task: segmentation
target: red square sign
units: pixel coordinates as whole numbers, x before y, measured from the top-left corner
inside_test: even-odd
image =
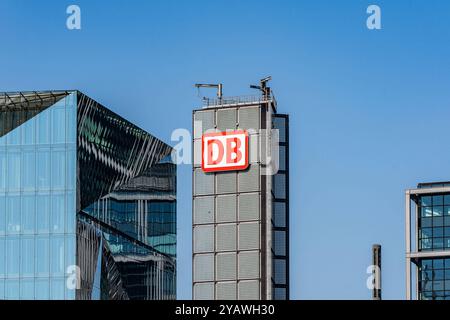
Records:
[[[204,172],[225,171],[232,171],[243,170],[248,167],[248,132],[244,130],[238,130],[236,131],[231,131],[215,133],[207,133],[202,136],[202,168]]]

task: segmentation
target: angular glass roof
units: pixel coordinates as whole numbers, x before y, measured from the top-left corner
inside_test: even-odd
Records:
[[[74,91],[28,91],[24,92],[4,92],[0,93],[0,137],[8,133],[36,115],[54,104]]]

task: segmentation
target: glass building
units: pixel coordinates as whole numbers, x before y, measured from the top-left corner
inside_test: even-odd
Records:
[[[0,299],[176,299],[176,166],[171,160],[172,148],[78,91],[32,92],[0,93]]]
[[[450,300],[450,182],[438,182],[436,183],[420,183],[416,189],[406,190],[406,251],[407,299],[434,300]]]
[[[194,154],[193,177],[193,299],[215,299],[219,300],[242,299],[260,300],[289,299],[289,134],[288,115],[278,113],[276,101],[273,96],[253,97],[224,98],[213,100],[207,100],[204,107],[193,112],[193,120],[194,134],[193,138]],[[249,136],[249,167],[244,171],[204,172],[201,167],[201,147],[202,135],[206,132],[221,132],[238,129],[247,131]],[[271,145],[278,139],[280,144]],[[277,159],[276,163],[267,159]]]

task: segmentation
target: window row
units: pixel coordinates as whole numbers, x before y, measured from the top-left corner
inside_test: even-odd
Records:
[[[437,270],[431,269],[427,270],[425,270],[421,271],[421,280],[450,280],[450,269],[439,269]]]
[[[437,291],[446,290],[450,291],[450,280],[438,280],[434,281],[428,280],[424,280],[419,282],[419,291],[423,292],[426,291]]]
[[[221,251],[251,250],[260,248],[260,226],[258,222],[248,222],[250,223],[230,224],[220,224],[216,226],[212,225],[199,225],[194,227],[193,242],[193,249],[194,253]]]
[[[421,196],[419,200],[419,205],[422,207],[438,206],[445,205],[450,205],[450,194],[446,194],[442,195],[439,195]]]
[[[420,207],[420,213],[422,218],[427,217],[437,217],[445,215],[446,216],[450,216],[450,206],[434,206],[430,207]]]
[[[23,195],[10,196],[4,197],[0,196],[0,235],[9,234],[34,234],[57,233],[71,233],[75,232],[76,215],[75,200],[75,193],[53,193],[51,194]]]
[[[426,239],[434,237],[450,237],[450,227],[436,227],[432,228],[421,228],[420,230],[419,239]]]
[[[448,259],[425,259],[421,260],[420,264],[421,270],[440,269],[450,269],[450,258],[446,258]]]
[[[435,249],[442,250],[450,248],[450,238],[431,238],[427,239],[421,239],[419,242],[419,249],[422,250],[430,250]]]
[[[24,150],[20,152],[16,152],[0,153],[0,191],[17,191],[22,190],[26,191],[41,190],[56,190],[75,189],[76,165],[76,153],[75,149],[52,149],[47,148],[35,150]]]
[[[245,251],[238,254],[234,253],[202,254],[194,255],[194,282],[209,281],[233,280],[238,279],[255,279],[260,277],[260,256],[259,251]]]
[[[33,277],[38,276],[45,277],[50,275],[55,276],[62,276],[66,273],[69,266],[75,265],[76,245],[76,240],[75,235],[61,236],[56,235],[52,236],[18,236],[0,237],[0,257],[5,257],[0,260],[0,277],[15,278]]]
[[[198,300],[237,300],[235,299],[244,300],[260,300],[260,284],[258,280],[249,280],[247,281],[233,281],[213,283],[213,282],[202,283],[198,283],[194,284],[193,299]]]
[[[260,197],[259,193],[245,193],[247,194],[234,195],[230,195],[202,197],[196,197],[194,200],[194,224],[222,223],[225,222],[248,221],[260,219]]]
[[[427,217],[419,219],[419,228],[423,228],[438,227],[449,226],[450,228],[450,216],[444,216],[446,217],[439,216],[441,217]]]
[[[422,300],[450,300],[450,292],[449,294],[446,290],[445,292],[434,291],[432,292],[423,292],[419,294],[419,299]]]
[[[7,300],[75,300],[75,289],[71,289],[71,286],[66,285],[70,279],[59,277],[53,278],[42,278],[12,279],[0,279],[0,300],[6,299]]]
[[[250,165],[248,169],[244,171],[235,172],[209,173],[202,172],[202,169],[195,169],[194,174],[194,195],[206,195],[219,194],[243,192],[252,192],[259,191],[260,187],[260,169],[258,165]]]
[[[202,134],[207,131],[216,128],[221,131],[240,129],[251,130],[258,130],[260,127],[260,107],[243,107],[241,108],[230,108],[215,110],[196,111],[194,114],[194,138],[197,139],[201,138]]]
[[[152,202],[145,200],[133,200],[121,201],[109,198],[105,198],[94,203],[83,210],[99,220],[104,221],[121,230],[129,234],[135,236],[138,232],[140,235],[149,236],[162,235],[170,233],[176,233],[176,201],[166,202]]]

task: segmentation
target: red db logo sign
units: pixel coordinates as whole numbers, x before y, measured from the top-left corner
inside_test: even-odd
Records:
[[[241,130],[216,133],[207,133],[202,136],[202,168],[204,172],[243,170],[248,167],[248,135],[247,131]]]

